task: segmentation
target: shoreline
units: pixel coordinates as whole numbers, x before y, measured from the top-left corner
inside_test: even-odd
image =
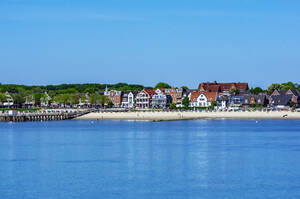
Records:
[[[290,119],[296,120],[300,120],[300,112],[281,111],[267,112],[261,112],[257,111],[255,112],[108,112],[90,113],[76,118],[73,120],[121,120],[144,121],[168,121],[189,120],[212,119],[275,119],[292,120]]]

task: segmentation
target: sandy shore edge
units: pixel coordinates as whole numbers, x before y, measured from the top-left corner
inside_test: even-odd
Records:
[[[185,120],[209,119],[300,119],[300,112],[293,112],[283,111],[277,112],[278,111],[274,112],[112,112],[94,113],[90,113],[86,115],[76,118],[76,120],[126,120],[147,121],[162,121]]]

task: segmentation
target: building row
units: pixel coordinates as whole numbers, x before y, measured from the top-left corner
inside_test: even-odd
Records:
[[[106,87],[105,91],[97,92],[98,94],[106,96],[109,100],[112,107],[121,108],[125,108],[132,109],[130,108],[145,109],[153,108],[164,109],[169,108],[171,104],[177,107],[184,107],[183,99],[188,97],[188,106],[191,108],[207,108],[224,109],[231,108],[254,107],[267,107],[280,108],[299,107],[300,101],[300,92],[296,90],[284,90],[280,91],[276,90],[271,94],[263,93],[256,95],[250,93],[249,90],[248,83],[228,83],[206,82],[204,83],[200,83],[197,89],[170,88],[156,89],[144,89],[140,91],[125,91],[110,90]],[[89,99],[89,94],[85,93],[86,94],[78,94],[79,102],[78,106],[92,106]],[[41,106],[46,106],[57,105],[57,103],[53,102],[47,93],[44,93]],[[5,93],[8,100],[4,105],[13,105],[13,100],[9,93]],[[31,100],[26,99],[25,105],[35,104],[35,103]],[[110,104],[104,104],[108,106]]]
[[[173,88],[168,89],[158,89],[154,90],[152,89],[144,89],[140,91],[130,91],[124,92],[113,90],[108,91],[107,87],[103,94],[108,97],[108,99],[113,103],[114,107],[133,108],[145,109],[154,108],[159,108],[163,109],[169,107],[172,102],[177,106],[182,106],[182,100],[186,95],[186,90],[181,88]]]
[[[192,108],[197,107],[202,108],[206,108],[214,106],[217,109],[252,107],[267,107],[280,108],[299,107],[300,101],[300,92],[296,90],[277,91],[276,89],[271,95],[264,92],[256,95],[250,93],[249,90],[248,83],[228,83],[207,82],[199,84],[198,89],[192,89],[188,90],[180,88],[162,89],[144,89],[141,91],[124,92],[111,90],[111,91],[106,90],[104,93],[113,103],[115,107],[146,109],[151,108],[168,108],[172,102],[178,107],[183,107],[183,98],[188,97],[189,101],[189,107]]]

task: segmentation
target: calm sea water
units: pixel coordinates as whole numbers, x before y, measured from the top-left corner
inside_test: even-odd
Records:
[[[200,121],[150,122],[105,121],[98,122],[86,121],[75,121],[16,123],[0,123],[0,199],[26,199],[41,198],[45,199],[102,198],[151,198],[155,199],[178,198],[228,198],[232,199],[263,198],[300,198],[300,121],[266,120],[259,120],[257,124],[256,120],[198,120]]]

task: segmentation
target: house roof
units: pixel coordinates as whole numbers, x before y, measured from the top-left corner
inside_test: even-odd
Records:
[[[190,100],[194,102],[198,100],[197,99],[199,96],[200,95],[202,94],[206,96],[204,97],[206,97],[208,102],[212,101],[216,101],[217,97],[217,92],[193,92],[192,94],[191,92]]]
[[[216,101],[217,97],[217,92],[205,92],[204,94],[207,98],[208,102],[212,101]]]
[[[144,90],[148,95],[152,97],[152,95],[155,95],[156,93],[154,90],[150,89],[144,89]]]
[[[223,95],[224,96],[219,96],[218,99],[218,101],[228,101],[229,100],[229,96]]]
[[[223,83],[211,82],[208,82],[204,83],[200,83],[198,89],[200,91],[217,92],[221,92],[228,91],[233,89],[237,89],[241,91],[247,91],[248,89],[248,83],[239,83],[241,82],[235,83]]]
[[[192,92],[190,97],[190,101],[195,102],[197,101],[197,99],[201,93],[202,92]]]
[[[292,96],[293,95],[275,95],[271,97],[271,104],[276,106],[277,105],[285,105],[283,106],[289,105],[290,100],[291,102]]]
[[[300,92],[297,90],[288,90],[287,93],[289,92],[294,94],[295,96],[299,97],[300,96]]]
[[[297,90],[283,90],[277,91],[279,90],[274,90],[274,93],[273,91],[272,96],[275,95],[285,95],[292,94],[299,97],[300,96],[300,92]]]
[[[249,94],[251,95],[244,95],[243,104],[250,104],[251,100],[251,98],[254,98],[255,104],[264,104],[265,100],[266,100],[266,96],[264,95],[253,95]]]

